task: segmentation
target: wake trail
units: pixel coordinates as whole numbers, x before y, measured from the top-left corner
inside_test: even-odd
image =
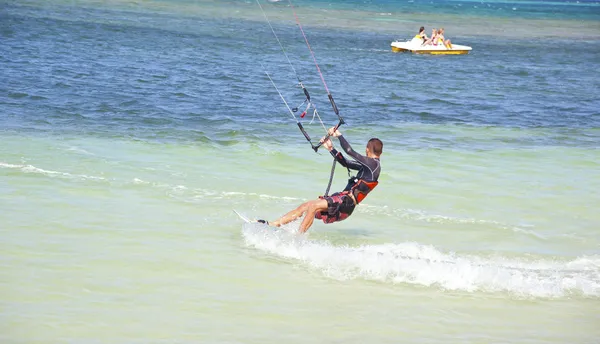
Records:
[[[571,260],[563,260],[540,257],[528,257],[482,256],[450,252],[445,253],[432,246],[411,242],[355,246],[336,246],[324,241],[312,241],[301,235],[292,234],[287,231],[276,231],[260,228],[251,224],[245,224],[242,233],[246,246],[283,258],[297,261],[304,265],[321,272],[325,276],[338,280],[348,280],[361,279],[393,284],[411,284],[450,290],[473,292],[503,292],[519,298],[557,298],[575,295],[587,297],[600,297],[600,255],[578,257]]]

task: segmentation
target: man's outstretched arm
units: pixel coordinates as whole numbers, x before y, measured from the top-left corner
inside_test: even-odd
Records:
[[[361,168],[361,164],[358,163],[354,161],[348,160],[344,157],[342,153],[336,150],[330,140],[331,139],[326,139],[323,145],[328,149],[330,153],[342,166],[350,169],[357,170]]]
[[[343,136],[339,130],[332,130],[335,128],[331,128],[329,131],[330,136],[338,137],[339,140],[342,148],[347,154],[355,160],[359,162],[360,164],[356,164],[360,169],[361,164],[364,165],[367,165],[368,159],[367,157],[360,154],[353,150],[353,149],[346,139]]]
[[[333,157],[344,167],[355,170],[359,170],[361,168],[361,164],[357,163],[356,161],[348,160],[344,157],[342,153],[333,148],[330,152]]]

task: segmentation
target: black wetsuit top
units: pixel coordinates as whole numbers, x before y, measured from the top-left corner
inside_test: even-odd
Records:
[[[362,180],[366,182],[375,182],[378,180],[381,169],[380,164],[380,160],[377,158],[370,158],[360,154],[353,150],[349,143],[345,139],[344,137],[340,135],[339,139],[342,149],[355,160],[349,160],[344,157],[341,152],[339,152],[334,148],[330,152],[341,165],[349,169],[358,170],[356,177],[356,179]],[[343,191],[350,191],[357,181],[352,177]]]

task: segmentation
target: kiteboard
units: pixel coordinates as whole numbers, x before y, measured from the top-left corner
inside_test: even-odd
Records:
[[[262,225],[269,226],[269,224],[267,223],[261,222],[255,219],[251,219],[242,214],[234,209],[232,209],[236,215],[246,223],[260,224]]]
[[[258,222],[256,221],[250,220],[249,218],[243,215],[234,209],[232,209],[237,216],[245,222],[248,223]]]

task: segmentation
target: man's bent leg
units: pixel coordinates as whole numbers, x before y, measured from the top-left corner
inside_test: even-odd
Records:
[[[306,232],[312,225],[314,221],[315,215],[318,212],[326,211],[328,208],[328,204],[327,200],[323,199],[316,200],[305,203],[307,205],[306,214],[300,226],[299,231],[302,233]]]
[[[279,227],[295,220],[299,217],[304,213],[305,213],[308,207],[308,204],[312,201],[309,201],[302,204],[295,209],[287,213],[276,221],[270,223],[270,225],[274,226]]]

